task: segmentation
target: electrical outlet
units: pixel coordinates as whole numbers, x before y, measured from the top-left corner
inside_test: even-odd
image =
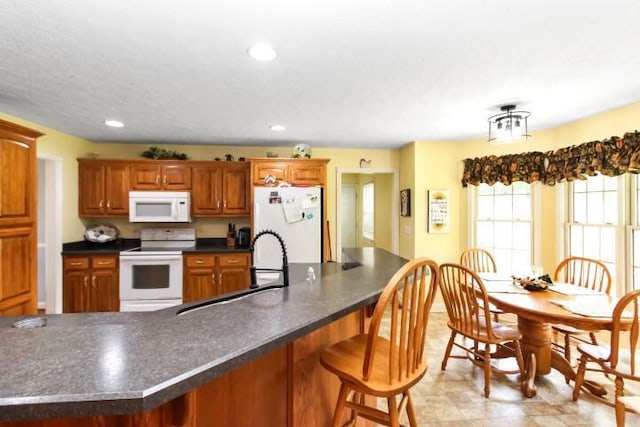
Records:
[[[409,225],[405,225],[403,228],[403,232],[408,235],[412,234],[412,227]]]

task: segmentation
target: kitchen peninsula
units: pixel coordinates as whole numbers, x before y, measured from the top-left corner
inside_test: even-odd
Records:
[[[367,248],[350,251],[348,259],[357,259],[362,266],[345,270],[337,263],[315,264],[316,281],[306,281],[308,264],[291,264],[291,285],[287,288],[264,291],[232,301],[190,310],[194,303],[153,312],[68,314],[47,316],[47,326],[33,329],[14,328],[10,325],[20,318],[0,318],[0,426],[50,426],[103,425],[146,426],[157,425],[196,426],[233,425],[272,426],[327,425],[330,419],[338,389],[338,382],[317,364],[317,353],[328,344],[360,332],[365,325],[367,309],[374,303],[389,279],[406,260],[382,250]]]

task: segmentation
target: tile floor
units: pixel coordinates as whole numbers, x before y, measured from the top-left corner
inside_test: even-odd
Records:
[[[543,426],[547,427],[566,426],[615,426],[614,409],[583,395],[576,403],[572,399],[572,383],[567,386],[562,375],[555,371],[548,375],[536,379],[538,391],[534,398],[524,398],[521,394],[517,375],[506,375],[494,374],[491,383],[491,393],[489,398],[484,398],[482,370],[476,367],[467,360],[450,358],[446,371],[441,371],[440,365],[449,334],[449,330],[446,325],[446,313],[432,313],[429,325],[426,352],[429,364],[427,373],[421,382],[412,389],[412,397],[420,426],[446,426],[450,427],[505,426],[511,427],[522,426]],[[640,426],[640,415],[627,413],[627,426]],[[516,319],[505,318],[501,317],[501,321],[508,323]],[[403,424],[408,425],[406,415]]]

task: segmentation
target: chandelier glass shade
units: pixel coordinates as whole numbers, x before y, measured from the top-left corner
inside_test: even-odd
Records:
[[[506,144],[525,140],[529,137],[527,120],[530,115],[529,111],[515,111],[516,105],[505,105],[500,107],[502,113],[489,117],[489,129],[488,142],[495,144]]]

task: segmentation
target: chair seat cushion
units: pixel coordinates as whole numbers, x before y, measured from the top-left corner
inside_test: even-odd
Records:
[[[583,353],[596,360],[604,361],[608,360],[610,356],[611,350],[609,346],[588,344],[584,343],[579,343],[578,348],[579,352]]]
[[[419,381],[424,376],[427,367],[425,358],[414,373],[407,377],[399,379],[389,380],[389,351],[390,341],[379,336],[374,356],[374,364],[370,378],[366,381],[363,380],[363,366],[368,335],[362,334],[339,342],[324,349],[320,355],[320,361],[323,366],[342,380],[358,385],[358,388],[364,389],[369,394],[380,396],[387,396],[394,395]]]
[[[499,341],[507,341],[514,340],[523,338],[521,332],[517,329],[512,328],[501,323],[490,320],[493,333]],[[483,336],[487,336],[487,325],[485,316],[480,316],[479,320],[480,322],[480,334]]]

